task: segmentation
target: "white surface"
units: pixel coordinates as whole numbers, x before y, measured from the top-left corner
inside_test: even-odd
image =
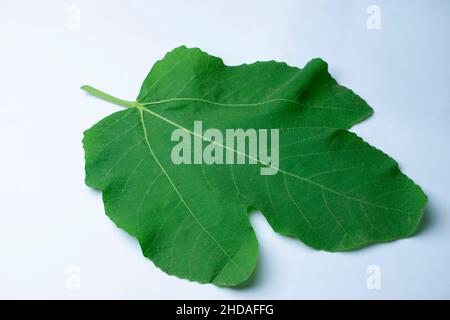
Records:
[[[450,165],[450,77],[450,1],[444,1],[233,1],[228,0],[212,5],[212,1],[76,1],[0,1],[0,142],[0,298],[381,298],[450,298],[450,198],[449,193]],[[344,253],[329,253],[312,250],[301,243],[275,234],[260,214],[251,217],[260,243],[260,261],[254,282],[245,288],[229,289],[194,283],[164,274],[142,255],[137,242],[115,227],[104,214],[101,195],[84,186],[82,131],[119,108],[86,95],[78,89],[81,84],[91,84],[124,99],[134,99],[151,65],[166,52],[181,44],[200,47],[210,53],[222,57],[229,64],[275,59],[301,67],[312,57],[321,57],[329,62],[331,71],[338,81],[356,91],[374,107],[376,115],[353,130],[398,160],[403,170],[424,188],[430,199],[425,225],[415,237]],[[368,30],[366,8],[372,4],[380,5],[381,14],[381,30]],[[381,290],[369,290],[366,286],[368,265],[378,265],[381,270]],[[77,5],[81,11],[80,30],[67,29],[67,5]],[[66,268],[73,265],[80,267],[81,288],[71,291]]]

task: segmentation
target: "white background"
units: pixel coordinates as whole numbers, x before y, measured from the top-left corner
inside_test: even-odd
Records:
[[[181,1],[80,1],[40,1],[0,0],[0,298],[355,298],[450,298],[450,196],[449,191],[450,165],[450,63],[450,1],[294,1]],[[429,205],[424,222],[417,235],[411,238],[372,246],[352,252],[329,253],[312,250],[300,242],[275,234],[260,214],[253,215],[252,220],[260,245],[260,259],[256,274],[251,283],[236,289],[202,285],[167,275],[142,256],[137,242],[115,226],[104,214],[101,194],[84,186],[84,164],[81,140],[83,131],[118,108],[82,93],[81,84],[91,84],[124,99],[133,99],[152,64],[166,52],[181,44],[199,47],[231,64],[274,59],[301,67],[312,57],[321,57],[329,62],[331,72],[340,83],[353,89],[369,102],[376,112],[372,118],[353,129],[373,145],[383,150],[398,160],[403,170],[424,188],[429,197]],[[375,264],[381,269],[381,290],[369,290],[366,285],[367,267]],[[366,9],[374,3],[381,9],[381,30],[368,30]],[[79,29],[70,16],[70,4],[81,10]],[[70,270],[80,270],[80,287],[73,286]]]

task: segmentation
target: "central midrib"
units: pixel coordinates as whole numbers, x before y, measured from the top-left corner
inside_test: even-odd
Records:
[[[277,168],[271,165],[240,151],[217,142],[213,140],[207,138],[195,132],[190,130],[171,120],[151,110],[146,108],[141,104],[141,106],[136,106],[137,109],[144,111],[166,122],[191,134],[204,140],[241,155],[249,159],[257,162],[262,165],[267,166],[276,170],[284,174],[298,179],[311,184],[338,195],[350,200],[356,201],[356,202],[377,207],[382,209],[393,210],[407,214],[409,214],[408,212],[397,208],[387,207],[379,205],[375,203],[352,197],[319,183],[309,179],[281,169],[282,168]]]

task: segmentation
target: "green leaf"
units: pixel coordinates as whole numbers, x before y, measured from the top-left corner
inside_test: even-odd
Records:
[[[248,209],[253,207],[261,211],[275,231],[298,239],[316,249],[332,251],[354,249],[371,243],[399,239],[413,234],[423,214],[427,199],[422,190],[400,171],[396,162],[385,154],[366,143],[347,129],[371,115],[372,109],[352,91],[337,84],[327,71],[327,64],[321,59],[311,60],[302,70],[274,61],[253,63],[232,67],[224,65],[223,61],[197,49],[178,47],[155,64],[142,85],[137,101],[127,101],[115,98],[89,86],[81,87],[86,91],[127,108],[107,117],[85,132],[86,185],[102,191],[106,214],[121,228],[138,239],[144,255],[165,272],[182,278],[225,286],[235,286],[249,278],[257,263],[258,247],[256,238],[248,217]],[[279,129],[279,166],[274,165],[245,153],[246,164],[174,164],[171,157],[172,148],[179,142],[170,140],[174,130],[179,129],[202,147],[216,147],[233,156],[243,156],[236,150],[195,130],[194,122],[200,120],[204,129],[215,128],[222,132],[230,128]],[[261,168],[274,169],[270,175],[261,174]]]

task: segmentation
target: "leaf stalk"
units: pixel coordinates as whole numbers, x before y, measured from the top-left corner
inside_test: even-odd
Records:
[[[101,99],[115,104],[126,108],[130,108],[137,107],[138,103],[135,101],[130,101],[117,98],[106,93],[91,86],[87,85],[84,85],[79,88]]]

